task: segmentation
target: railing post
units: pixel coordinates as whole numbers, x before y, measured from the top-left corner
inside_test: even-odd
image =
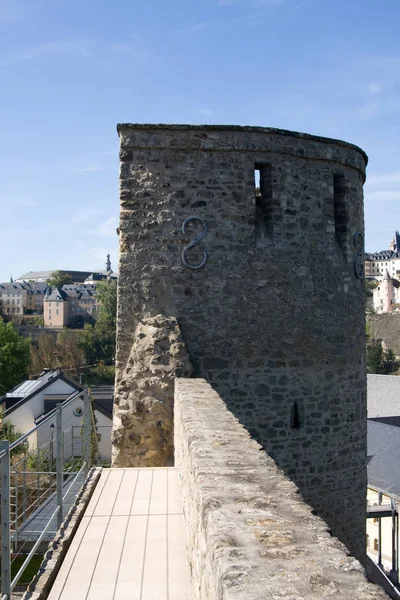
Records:
[[[24,471],[23,480],[23,489],[22,508],[22,523],[25,519],[26,512],[27,490],[27,461],[26,456],[23,460],[23,473]]]
[[[8,600],[11,598],[11,576],[10,531],[10,463],[9,440],[2,440],[0,443],[0,452],[5,451],[5,455],[1,457],[1,588],[2,596],[7,595]]]
[[[57,497],[57,504],[60,508],[57,517],[58,528],[60,528],[63,520],[63,507],[62,503],[63,493],[63,468],[64,464],[63,455],[63,441],[62,418],[62,411],[63,405],[60,403],[57,404],[56,425],[56,447],[57,451],[56,460],[56,475]]]
[[[89,470],[91,466],[91,404],[90,397],[88,392],[88,388],[86,386],[84,394],[84,458],[85,463],[86,461],[85,475],[87,476]]]
[[[19,491],[19,476],[17,471],[14,475],[15,479],[15,529],[14,544],[14,548],[16,548],[18,540],[18,517],[19,503],[18,499]]]
[[[39,501],[41,493],[40,490],[40,483],[41,459],[40,448],[41,447],[37,446],[36,451],[36,463],[37,477],[37,481],[36,485],[37,485],[36,493],[37,497],[37,501]]]

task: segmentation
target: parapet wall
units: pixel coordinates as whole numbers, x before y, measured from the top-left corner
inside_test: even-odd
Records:
[[[209,384],[204,379],[175,379],[175,458],[181,474],[194,600],[259,600],[285,598],[289,600],[314,600],[334,596],[336,600],[368,600],[389,598],[379,587],[367,582],[362,566],[355,558],[349,556],[344,545],[331,535],[325,522],[313,515],[310,507],[303,501],[294,484],[290,482],[240,424]]]

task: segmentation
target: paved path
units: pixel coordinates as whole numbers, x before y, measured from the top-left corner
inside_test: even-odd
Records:
[[[93,495],[50,593],[48,600],[191,600],[190,582],[185,539],[185,526],[180,497],[178,471],[174,467],[153,469],[104,469]]]

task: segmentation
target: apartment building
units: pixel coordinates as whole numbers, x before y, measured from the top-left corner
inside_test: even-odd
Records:
[[[61,328],[75,324],[78,318],[89,322],[95,318],[97,309],[96,290],[96,286],[92,284],[87,284],[77,285],[69,284],[61,287],[52,289],[46,296],[44,300],[44,328]]]
[[[396,231],[393,239],[389,245],[389,249],[373,253],[365,253],[365,273],[366,277],[370,277],[383,278],[388,271],[389,276],[400,279],[400,233]]]
[[[11,316],[23,315],[28,305],[28,295],[26,287],[19,283],[14,282],[0,283],[0,293],[4,314]]]

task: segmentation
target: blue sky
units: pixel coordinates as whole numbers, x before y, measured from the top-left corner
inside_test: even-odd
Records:
[[[340,138],[360,145],[370,156],[365,194],[366,212],[366,249],[371,251],[386,248],[396,228],[400,229],[400,0],[0,0],[0,79],[1,83],[0,142],[0,282],[27,271],[57,268],[102,269],[108,251],[117,270],[118,239],[115,232],[118,218],[118,122],[222,123],[272,126]]]

